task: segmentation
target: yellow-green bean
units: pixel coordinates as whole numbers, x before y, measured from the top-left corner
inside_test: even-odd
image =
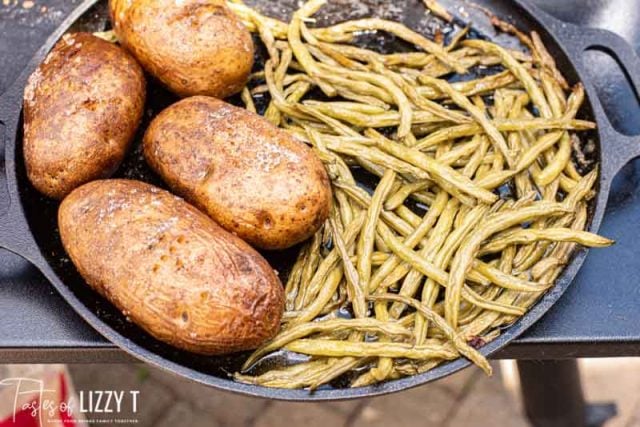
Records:
[[[530,119],[496,119],[492,120],[492,124],[501,132],[513,132],[529,130],[549,130],[553,129],[576,130],[589,130],[595,128],[595,124],[589,121],[570,119],[549,119],[534,118]],[[468,124],[462,124],[442,129],[418,141],[416,149],[422,150],[449,140],[471,136],[483,132],[482,128],[479,124],[473,123]]]
[[[259,348],[245,361],[242,370],[247,370],[263,356],[279,349],[292,341],[317,333],[338,331],[343,330],[356,330],[390,336],[410,336],[411,332],[407,329],[396,322],[392,322],[388,321],[384,322],[369,318],[363,318],[359,319],[336,319],[319,321],[300,324],[284,330],[270,341]]]
[[[482,255],[501,251],[508,246],[516,244],[526,244],[536,242],[541,240],[556,241],[572,242],[589,247],[606,247],[615,243],[609,239],[600,236],[589,232],[572,230],[568,228],[546,228],[544,229],[522,229],[515,232],[511,233],[504,237],[495,239],[483,246],[479,253]]]
[[[492,371],[491,365],[488,362],[478,351],[469,346],[451,326],[441,317],[434,312],[428,307],[413,298],[409,298],[398,295],[388,294],[372,296],[368,298],[374,300],[383,299],[399,302],[406,305],[409,305],[414,308],[423,316],[431,322],[442,331],[460,353],[479,366],[487,375],[491,375]]]
[[[483,112],[469,101],[466,96],[456,90],[444,80],[438,79],[424,75],[419,78],[421,82],[435,87],[441,92],[446,93],[452,100],[456,104],[468,112],[484,130],[494,144],[496,148],[500,151],[507,161],[508,165],[513,165],[513,160],[509,152],[506,141],[502,135],[490,121]]]
[[[491,53],[500,57],[505,67],[508,69],[522,82],[525,89],[529,94],[534,105],[539,109],[540,113],[543,118],[548,118],[552,117],[552,112],[542,92],[532,77],[523,65],[518,62],[510,53],[499,45],[482,40],[465,40],[462,44],[469,47],[477,48],[483,51]]]
[[[330,217],[329,221],[331,228],[334,243],[342,260],[345,276],[347,280],[349,297],[352,304],[354,313],[356,317],[361,318],[366,316],[365,289],[366,283],[360,282],[359,275],[351,261],[347,247],[340,234],[334,220]]]
[[[382,138],[376,138],[375,140],[378,146],[383,150],[393,155],[426,171],[431,177],[435,181],[446,191],[452,187],[463,193],[467,194],[485,203],[491,203],[497,200],[496,195],[477,186],[470,180],[453,169],[424,154],[416,149],[404,146],[390,140]]]
[[[436,346],[432,345],[416,346],[412,344],[392,342],[355,342],[332,340],[306,339],[302,339],[289,343],[285,348],[290,351],[298,353],[316,356],[345,357],[343,356],[358,357],[382,357],[416,359],[440,358],[449,360],[457,357],[457,352],[454,350],[445,346]]]
[[[445,294],[445,317],[452,327],[457,327],[458,314],[461,292],[463,288],[466,272],[472,266],[474,258],[482,241],[499,231],[503,230],[517,224],[542,217],[555,215],[568,211],[566,207],[558,203],[550,203],[541,201],[519,210],[493,214],[484,222],[480,225],[474,234],[467,237],[452,260],[450,273]]]

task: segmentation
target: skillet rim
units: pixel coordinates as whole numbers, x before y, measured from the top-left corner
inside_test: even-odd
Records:
[[[0,245],[26,258],[38,268],[79,315],[104,337],[134,357],[164,370],[212,387],[251,396],[291,401],[315,401],[342,400],[381,395],[415,387],[452,374],[470,365],[469,361],[461,357],[425,373],[385,382],[381,384],[357,388],[321,389],[312,393],[303,389],[278,389],[242,383],[196,370],[165,358],[130,340],[110,326],[82,302],[55,272],[42,253],[31,231],[25,213],[17,176],[16,159],[23,89],[27,78],[42,60],[64,32],[100,0],[84,0],[63,22],[36,53],[18,79],[1,98],[0,113],[13,109],[13,116],[4,120],[6,140],[5,145],[5,170],[8,190],[11,202],[8,215],[9,221],[14,227],[2,227],[15,230],[16,223],[28,235],[16,244],[3,245],[0,233]],[[562,52],[575,75],[584,83],[587,95],[585,103],[592,112],[597,124],[597,144],[600,149],[601,164],[605,153],[601,143],[608,137],[616,137],[616,132],[612,130],[598,101],[597,95],[578,59],[570,53],[560,37],[537,14],[544,13],[530,6],[525,0],[515,0],[512,5],[536,28],[540,30],[558,51]],[[585,259],[588,251],[585,247],[574,251],[571,259],[552,288],[524,315],[513,324],[504,329],[501,335],[480,349],[483,355],[488,356],[505,346],[531,326],[551,308],[570,285]],[[605,209],[611,177],[606,176],[601,169],[598,177],[599,189],[595,200],[588,230],[595,232],[599,228]]]

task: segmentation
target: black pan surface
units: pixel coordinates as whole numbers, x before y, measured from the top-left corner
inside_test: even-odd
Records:
[[[0,101],[0,122],[5,126],[5,160],[3,166],[7,179],[0,184],[0,191],[6,191],[11,203],[0,218],[0,245],[25,257],[37,266],[81,316],[107,338],[138,358],[193,380],[219,388],[251,395],[288,400],[324,400],[362,397],[392,392],[419,385],[448,375],[469,365],[465,358],[450,362],[424,374],[388,382],[375,386],[352,389],[346,388],[348,378],[343,378],[312,393],[302,390],[281,390],[236,383],[228,376],[239,368],[248,354],[239,354],[222,357],[205,357],[181,351],[160,343],[131,323],[115,308],[88,288],[62,249],[56,223],[58,203],[42,196],[28,183],[22,159],[21,95],[27,77],[65,31],[101,31],[109,28],[105,1],[86,0],[42,48],[16,83]],[[600,166],[599,191],[590,208],[590,231],[597,231],[603,214],[611,179],[626,162],[640,154],[640,145],[637,140],[617,133],[608,122],[593,88],[586,79],[581,54],[588,49],[600,49],[610,53],[628,70],[630,76],[640,77],[640,62],[629,46],[615,35],[602,31],[582,29],[559,22],[525,2],[483,0],[477,3],[526,31],[536,30],[540,33],[570,83],[584,82],[589,96],[580,117],[598,122],[598,131],[586,136],[594,141],[597,149],[589,154]],[[464,1],[442,1],[459,19],[458,25],[450,25],[426,14],[421,0],[331,0],[318,15],[318,25],[326,25],[352,19],[375,16],[402,22],[425,35],[432,36],[439,30],[447,37],[464,22],[473,22],[471,37],[489,38],[503,45],[518,48],[518,42],[511,37],[494,31],[486,16],[477,8]],[[134,147],[115,176],[142,180],[164,187],[162,181],[148,168],[143,159],[139,143],[149,120],[177,99],[149,77],[147,108]],[[586,255],[586,249],[577,251],[554,287],[526,315],[504,330],[501,336],[481,349],[483,354],[488,355],[506,345],[544,314],[568,287]],[[247,1],[269,16],[287,19],[298,6],[297,0],[258,1]],[[387,52],[409,50],[409,46],[391,37],[377,34],[361,36],[359,44]],[[284,280],[297,252],[297,247],[286,251],[263,253]],[[365,174],[360,174],[363,186],[372,185],[376,182]],[[264,54],[258,49],[255,66],[260,68]],[[286,362],[287,355],[272,358],[272,364]],[[257,101],[258,106],[265,107],[267,99]],[[476,76],[493,70],[477,70]],[[640,87],[639,82],[634,80],[636,91]]]

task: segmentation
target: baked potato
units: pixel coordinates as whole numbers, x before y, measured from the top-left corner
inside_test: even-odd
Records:
[[[140,62],[146,70],[162,82],[173,92],[181,96],[206,95],[223,98],[240,91],[246,83],[253,64],[254,48],[251,36],[247,29],[226,5],[224,0],[109,0],[109,9],[114,30],[119,40]]]
[[[266,249],[283,249],[307,239],[322,225],[329,215],[332,197],[330,183],[323,165],[310,148],[256,114],[210,97],[199,96],[184,99],[162,111],[152,122],[144,135],[143,144],[145,159],[175,192],[183,196],[205,212],[223,227],[255,246]]]
[[[117,168],[123,159],[142,117],[145,99],[145,79],[141,67],[129,54],[119,47],[87,33],[66,34],[55,46],[43,62],[30,77],[24,92],[24,158],[28,177],[36,189],[52,198],[61,199],[73,189],[91,180],[110,176]]]
[[[159,340],[181,349],[205,355],[223,354],[255,348],[277,332],[284,307],[283,288],[277,276],[265,259],[246,243],[221,228],[203,213],[169,192],[139,181],[114,179],[93,181],[78,188],[64,199],[59,210],[58,221],[62,242],[72,261],[88,284],[122,311],[129,319]]]

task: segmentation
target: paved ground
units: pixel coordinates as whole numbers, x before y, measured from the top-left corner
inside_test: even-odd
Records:
[[[100,420],[117,418],[138,420],[136,425],[144,427],[206,427],[279,427],[286,423],[286,427],[434,426],[439,427],[488,426],[527,427],[527,423],[521,413],[516,372],[514,363],[504,361],[495,365],[496,374],[489,379],[475,369],[469,369],[433,384],[392,395],[357,401],[310,404],[275,402],[240,396],[207,388],[142,365],[68,365],[77,391],[83,391],[85,396],[98,390],[133,391],[139,391],[138,412],[134,414],[129,400],[125,399],[120,414],[93,414]],[[594,402],[616,402],[620,414],[604,427],[640,427],[640,358],[632,359],[590,359],[581,361],[582,378],[587,400]],[[57,371],[65,366],[27,365],[0,365],[0,378],[25,377],[57,382]],[[6,413],[9,402],[0,401],[0,413]],[[92,425],[115,425],[103,422]]]
[[[135,416],[139,421],[139,426],[167,427],[184,426],[196,427],[205,426],[279,427],[286,423],[287,427],[394,426],[438,426],[449,427],[472,426],[500,426],[527,427],[527,423],[521,414],[517,394],[511,391],[517,385],[512,367],[504,362],[492,379],[484,377],[478,370],[470,369],[430,385],[388,396],[359,401],[311,404],[275,402],[243,397],[206,388],[141,365],[69,365],[77,390],[116,389],[140,390],[139,413]],[[587,397],[594,401],[617,401],[620,415],[606,424],[606,427],[640,427],[640,359],[592,359],[580,362]]]

